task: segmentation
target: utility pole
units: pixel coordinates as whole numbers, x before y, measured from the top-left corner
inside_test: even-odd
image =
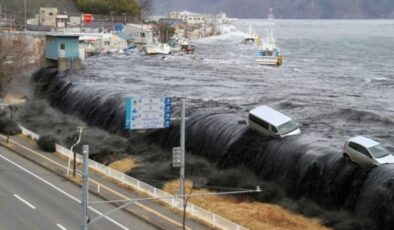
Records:
[[[124,24],[126,25],[127,24],[127,20],[126,15],[128,14],[124,13],[123,12],[124,20]]]
[[[4,20],[3,21],[5,30],[6,30],[7,24],[7,6],[5,6],[4,9]]]
[[[181,207],[183,207],[185,200],[185,189],[184,185],[185,173],[185,115],[185,100],[183,97],[182,101],[181,118],[181,130],[180,140],[181,154],[181,158],[180,177],[180,182],[179,195],[182,196],[182,202]]]
[[[26,13],[26,0],[24,0],[24,30],[26,31],[27,20]]]
[[[116,30],[114,28],[114,18],[113,13],[115,12],[111,11],[110,14],[111,12],[111,17],[112,27],[112,31]]]
[[[83,181],[82,188],[82,193],[81,212],[81,230],[88,230],[88,226],[89,220],[87,210],[88,212],[88,172],[88,162],[89,150],[89,146],[84,144],[83,149],[83,168],[82,177]]]
[[[9,27],[9,32],[11,32],[12,28],[12,23],[15,19],[15,15],[14,11],[11,15],[10,13]]]

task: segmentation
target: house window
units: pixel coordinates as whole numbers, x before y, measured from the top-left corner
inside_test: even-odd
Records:
[[[106,45],[110,45],[110,42],[108,41],[104,41],[105,46]]]
[[[141,34],[140,32],[140,37],[145,37],[145,33],[143,31]]]
[[[49,16],[53,16],[53,13],[51,12],[49,12]]]
[[[61,50],[65,50],[65,44],[60,44],[60,48]]]

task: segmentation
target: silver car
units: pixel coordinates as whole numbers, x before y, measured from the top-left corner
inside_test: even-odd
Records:
[[[377,165],[389,163],[394,163],[394,157],[390,154],[388,150],[384,148],[381,144],[371,139],[361,136],[358,136],[351,138],[345,143],[343,151],[343,155],[346,160],[350,160],[362,166]]]
[[[279,139],[287,136],[298,135],[301,133],[298,123],[294,121],[289,117],[267,106],[263,105],[253,109],[249,111],[249,122],[248,120],[249,127],[264,135],[271,136]]]

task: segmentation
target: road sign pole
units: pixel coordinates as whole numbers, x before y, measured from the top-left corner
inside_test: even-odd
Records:
[[[180,139],[181,155],[181,159],[180,176],[180,188],[179,195],[183,196],[182,197],[182,202],[181,207],[183,207],[185,198],[185,189],[184,185],[185,173],[185,99],[182,99],[181,119],[181,127],[180,125],[181,131],[180,129],[181,134]]]
[[[88,209],[88,164],[89,146],[84,144],[83,149],[83,166],[82,179],[83,177],[82,191],[81,214],[81,230],[88,230],[88,217],[87,213]]]

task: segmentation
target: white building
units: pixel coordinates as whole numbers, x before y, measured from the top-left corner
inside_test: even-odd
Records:
[[[206,20],[206,16],[205,16],[201,14],[191,12],[184,10],[186,11],[178,12],[171,12],[169,16],[169,18],[174,19],[180,19],[189,24],[204,24]]]
[[[225,13],[215,13],[213,14],[207,14],[205,15],[206,19],[206,23],[209,24],[227,24],[231,22],[229,18],[228,19]]]
[[[88,34],[84,34],[79,37],[80,46],[80,50],[83,50],[88,53],[96,53],[112,51],[111,52],[117,51],[128,47],[128,42],[124,39],[120,37],[116,34],[108,33],[86,33]]]
[[[48,8],[40,7],[40,11],[37,18],[38,18],[38,25],[43,26],[48,26],[55,27],[56,25],[56,17],[58,13],[57,8]]]
[[[36,14],[35,18],[30,19],[26,20],[28,25],[40,26],[56,28],[57,30],[64,31],[66,27],[67,29],[68,19],[68,15],[64,13],[58,11],[57,8],[49,8],[41,7],[39,13],[40,14]]]
[[[64,30],[67,26],[68,15],[64,14],[60,14],[56,15],[56,28],[59,30]]]
[[[153,30],[152,25],[146,24],[126,24],[123,29],[122,32],[132,36],[135,40],[134,40],[136,44],[145,44],[153,41]]]

